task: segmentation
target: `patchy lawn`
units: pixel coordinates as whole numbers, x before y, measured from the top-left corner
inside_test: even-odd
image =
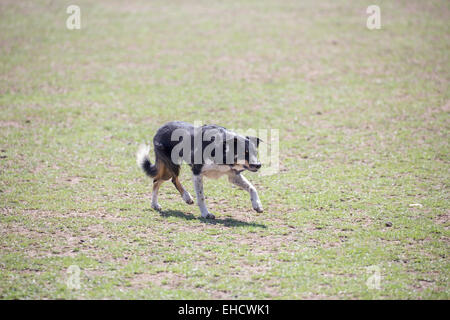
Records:
[[[382,29],[370,31],[366,27],[366,9],[372,1],[146,1],[76,1],[81,9],[81,30],[66,30],[66,8],[72,1],[4,1],[0,2],[0,299],[111,298],[179,299],[183,298],[292,299],[338,298],[353,299],[449,299],[449,149],[450,105],[449,92],[450,6],[449,1],[380,1]],[[134,155],[140,142],[150,141],[158,127],[169,120],[200,121],[232,128],[280,129],[280,173],[269,176],[246,174],[258,189],[265,213],[253,212],[248,195],[223,179],[206,181],[205,190],[210,211],[216,215],[216,221],[200,220],[198,207],[186,205],[170,182],[160,188],[161,214],[150,208],[151,181],[137,168]],[[71,265],[79,268],[80,289],[70,289],[66,282],[75,275],[67,271]],[[194,194],[189,168],[184,166],[181,181]],[[365,282],[376,274],[379,270],[380,289],[369,288]]]

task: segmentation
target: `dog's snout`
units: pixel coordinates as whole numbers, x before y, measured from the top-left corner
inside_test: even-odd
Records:
[[[257,169],[260,169],[261,167],[261,163],[257,163],[257,164],[250,165],[253,167]]]

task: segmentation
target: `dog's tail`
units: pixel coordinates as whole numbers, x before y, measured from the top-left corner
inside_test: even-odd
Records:
[[[136,154],[136,158],[138,166],[145,172],[147,176],[151,177],[155,177],[157,174],[157,169],[156,165],[152,165],[150,160],[149,159],[148,155],[150,150],[150,145],[146,145],[142,144],[139,148]]]

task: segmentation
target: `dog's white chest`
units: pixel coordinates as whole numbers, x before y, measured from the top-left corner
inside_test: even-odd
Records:
[[[202,168],[201,174],[206,177],[216,179],[227,173],[231,170],[231,167],[227,165],[207,164],[205,164]]]

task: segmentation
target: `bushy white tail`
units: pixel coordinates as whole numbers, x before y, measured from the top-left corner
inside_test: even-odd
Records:
[[[155,177],[157,173],[157,169],[156,165],[152,165],[148,156],[150,150],[150,146],[148,145],[144,145],[144,144],[139,147],[139,148],[136,154],[136,160],[139,167],[150,177]]]
[[[144,165],[146,161],[149,161],[148,155],[150,151],[150,147],[149,145],[141,144],[138,149],[136,156],[137,165],[142,168],[143,168]]]

